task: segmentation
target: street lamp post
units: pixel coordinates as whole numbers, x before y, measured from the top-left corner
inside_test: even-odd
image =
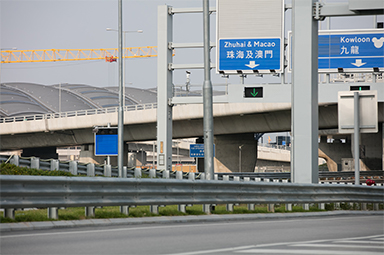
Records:
[[[119,177],[123,177],[123,165],[124,157],[123,159],[124,149],[124,138],[123,134],[124,126],[124,112],[125,94],[124,96],[125,86],[124,82],[125,78],[125,71],[123,57],[123,43],[125,46],[125,33],[142,33],[142,30],[130,31],[122,31],[122,1],[120,0],[119,3],[119,28],[118,30],[110,28],[105,29],[108,31],[114,31],[118,32],[119,58],[119,87],[119,100],[118,123],[118,167]],[[122,44],[122,35],[124,32],[124,41]]]
[[[241,162],[242,158],[241,151],[242,153],[242,148],[244,145],[245,144],[239,146],[239,172],[242,172],[242,166]]]

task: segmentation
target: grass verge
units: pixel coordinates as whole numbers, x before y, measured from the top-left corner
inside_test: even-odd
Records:
[[[170,205],[163,207],[159,207],[159,214],[150,213],[149,206],[138,206],[133,208],[129,208],[129,216],[125,215],[120,212],[120,207],[118,206],[98,208],[95,209],[95,219],[116,218],[150,217],[159,216],[172,216],[195,215],[202,215],[206,214],[202,210],[202,205],[195,205],[186,207],[186,213],[179,212],[176,205]],[[47,217],[47,211],[46,207],[41,209],[27,210],[15,210],[15,219],[6,218],[0,215],[0,222],[3,223],[22,222],[41,221],[53,221]],[[235,214],[268,213],[267,206],[265,205],[259,205],[255,207],[255,210],[248,210],[247,205],[243,204],[242,205],[234,206],[234,210],[231,212],[226,211],[226,205],[217,205],[211,214]],[[85,216],[85,207],[70,207],[72,208],[60,209],[58,213],[59,220],[75,220],[90,219]],[[292,212],[307,212],[300,206],[293,206],[292,211],[286,211],[284,205],[277,205],[275,208],[275,212],[285,213]],[[309,211],[322,211],[315,206],[311,206]]]

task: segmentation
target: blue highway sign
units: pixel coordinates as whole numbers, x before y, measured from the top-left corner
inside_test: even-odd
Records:
[[[265,71],[276,70],[276,72],[280,72],[281,68],[281,38],[254,38],[252,39],[220,39],[218,47],[219,56],[218,59],[218,71],[229,71],[236,72],[237,70],[246,71],[252,70]]]
[[[95,156],[117,156],[118,154],[118,139],[117,128],[100,128],[96,134],[95,135]]]
[[[193,158],[204,158],[204,144],[190,144],[190,154],[189,156]],[[214,157],[215,155],[215,144],[214,146]]]
[[[371,32],[349,33],[341,33],[319,34],[319,63],[318,61],[319,71],[332,70],[337,70],[338,68],[351,69],[350,71],[362,71],[366,70],[373,71],[373,68],[384,68],[384,31],[379,31],[375,32],[369,31]]]

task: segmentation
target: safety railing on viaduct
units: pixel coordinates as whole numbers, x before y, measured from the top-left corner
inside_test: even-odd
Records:
[[[129,206],[144,205],[150,205],[151,212],[157,213],[159,205],[178,205],[179,210],[185,212],[185,206],[193,204],[203,204],[203,210],[207,212],[212,204],[227,204],[227,210],[233,211],[233,204],[248,204],[249,210],[254,210],[255,204],[265,204],[272,205],[278,203],[286,204],[287,211],[295,203],[301,204],[318,203],[320,208],[324,208],[324,203],[374,203],[377,209],[379,203],[384,203],[384,187],[380,186],[352,185],[304,184],[288,183],[288,179],[275,179],[269,182],[271,176],[264,176],[262,182],[261,177],[243,176],[230,175],[226,174],[215,175],[215,180],[205,180],[204,174],[163,171],[161,172],[154,169],[149,169],[146,178],[142,178],[146,170],[138,169],[125,169],[123,177],[135,177],[133,178],[106,178],[94,177],[98,175],[107,177],[116,176],[116,170],[107,165],[102,167],[92,164],[80,165],[73,161],[65,163],[54,160],[46,161],[41,161],[37,158],[24,159],[14,156],[10,158],[1,156],[0,161],[12,163],[17,165],[43,169],[52,170],[58,169],[71,172],[76,175],[87,175],[87,177],[61,177],[0,175],[0,208],[5,209],[5,217],[14,217],[14,208],[35,208],[48,207],[48,217],[57,218],[58,214],[57,210],[61,207],[72,207],[85,206],[86,216],[94,216],[94,207],[99,206],[122,206],[127,214]]]
[[[42,120],[46,119],[65,118],[82,116],[86,116],[102,114],[111,113],[118,113],[118,107],[111,107],[109,108],[105,108],[93,109],[73,111],[66,112],[52,113],[33,115],[20,116],[10,117],[0,117],[0,124],[5,123],[19,122],[28,121]],[[133,111],[153,109],[157,109],[157,103],[152,103],[148,104],[130,105],[124,107],[124,111]]]

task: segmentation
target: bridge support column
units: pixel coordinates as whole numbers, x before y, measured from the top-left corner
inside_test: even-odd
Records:
[[[351,140],[349,134],[346,138],[346,142],[344,143],[337,139],[332,143],[327,143],[327,136],[321,136],[319,147],[319,157],[323,158],[327,161],[327,165],[330,172],[333,172],[342,171],[342,158],[352,158],[351,149]]]
[[[147,153],[144,151],[138,151],[136,154],[136,161],[137,161],[136,165],[140,165],[142,166],[146,165],[147,161]]]
[[[384,149],[383,125],[379,125],[379,129],[378,133],[361,133],[360,135],[361,139],[360,144],[360,150],[361,170],[380,170],[384,169],[383,163],[384,153]],[[351,145],[352,155],[353,153],[353,141]]]
[[[21,155],[23,157],[37,157],[43,159],[58,159],[58,155],[56,151],[56,147],[42,147],[38,148],[27,148],[23,149],[23,151]]]
[[[257,140],[254,139],[254,133],[248,133],[246,134],[241,134],[225,135],[215,136],[214,141],[215,139],[215,167],[214,165],[215,172],[254,172],[255,167],[257,159]]]

